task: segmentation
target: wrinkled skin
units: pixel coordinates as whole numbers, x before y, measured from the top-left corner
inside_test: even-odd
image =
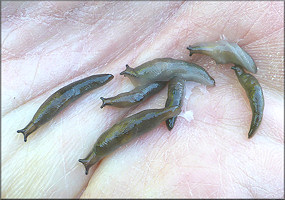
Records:
[[[284,11],[283,2],[103,2],[2,2],[2,80],[1,179],[1,198],[56,198],[86,198],[119,197],[123,198],[154,197],[199,198],[239,197],[254,198],[284,198],[284,128],[283,102],[284,60]],[[119,75],[126,65],[135,66],[158,57],[170,57],[196,63],[204,67],[216,82],[216,87],[207,87],[207,93],[200,92],[201,84],[194,88],[190,97],[184,104],[193,112],[194,119],[190,122],[179,116],[171,132],[165,127],[165,123],[121,148],[101,161],[97,167],[91,168],[87,177],[84,173],[84,167],[77,160],[86,156],[101,133],[122,118],[148,108],[162,108],[166,102],[167,88],[139,106],[124,109],[111,107],[100,108],[100,96],[111,96],[131,90],[133,86],[129,80]],[[263,87],[265,104],[263,120],[253,139],[246,139],[251,117],[251,110],[246,95],[229,65],[216,65],[211,58],[201,55],[190,56],[186,46],[199,42],[218,40],[223,33],[230,41],[235,41],[251,55],[259,69],[255,76]],[[31,134],[27,143],[23,142],[23,135],[16,132],[19,128],[24,127],[44,100],[56,90],[71,82],[90,75],[101,73],[112,73],[115,77],[112,81],[100,89],[86,95],[70,106],[50,122],[38,129],[36,134]]]

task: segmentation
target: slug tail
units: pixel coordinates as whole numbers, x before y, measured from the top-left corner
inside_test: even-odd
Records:
[[[30,122],[24,129],[18,130],[17,129],[17,133],[22,133],[24,137],[24,142],[28,141],[27,140],[27,137],[33,132],[37,129],[37,128],[33,122]]]
[[[211,81],[210,85],[213,86],[215,86],[215,81],[211,76]]]
[[[177,117],[172,117],[174,118],[170,118],[165,121],[166,123],[166,125],[169,131],[171,131],[173,128]]]
[[[252,138],[255,132],[255,131],[256,130],[251,128],[249,131],[248,135],[248,139]]]
[[[204,84],[208,86],[215,86],[215,81],[213,77],[211,77],[206,71],[205,80]]]

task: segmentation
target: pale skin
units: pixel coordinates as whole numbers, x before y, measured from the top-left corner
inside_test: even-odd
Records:
[[[284,11],[283,2],[105,2],[2,2],[2,107],[1,198],[8,198],[116,198],[162,198],[166,197],[185,198],[284,198],[284,114],[284,65]],[[189,99],[183,102],[192,111],[194,119],[190,122],[179,116],[171,133],[163,123],[158,127],[119,149],[102,160],[97,167],[92,167],[86,177],[83,165],[78,162],[78,158],[84,158],[91,149],[99,135],[122,118],[146,109],[164,107],[167,96],[167,87],[155,96],[136,107],[126,108],[115,108],[110,106],[100,109],[101,102],[100,97],[110,97],[132,89],[131,81],[119,75],[127,63],[133,67],[158,57],[170,57],[196,63],[206,69],[216,82],[216,87],[207,87],[207,93],[200,92],[201,84],[194,88]],[[238,81],[230,65],[216,65],[211,58],[201,55],[190,56],[186,46],[194,43],[219,40],[221,35],[225,35],[228,40],[236,42],[252,56],[258,68],[258,72],[254,75],[259,81],[263,89],[265,101],[263,120],[253,139],[247,139],[251,116],[250,106],[245,93]],[[56,90],[74,81],[90,75],[110,73],[115,76],[112,81],[84,96],[66,108],[63,112],[29,136],[28,141],[24,142],[22,134],[16,132],[28,123],[40,105]]]

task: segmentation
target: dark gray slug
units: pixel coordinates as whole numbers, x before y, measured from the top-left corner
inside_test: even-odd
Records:
[[[23,129],[16,131],[19,133],[23,133],[24,137],[24,141],[26,142],[28,136],[42,125],[50,120],[71,103],[73,102],[86,93],[99,87],[102,86],[108,82],[113,79],[113,75],[109,74],[102,74],[98,75],[94,75],[74,82],[60,89],[51,95],[39,108],[36,112],[32,119],[27,126]]]
[[[168,81],[174,77],[177,76],[186,80],[187,81],[191,81],[198,82],[202,84],[210,86],[214,86],[215,82],[213,78],[207,73],[205,69],[193,63],[189,63],[184,61],[170,58],[158,58],[147,62],[135,68],[132,68],[127,65],[125,70],[119,74],[126,76],[131,80],[134,85],[142,85],[156,81]]]
[[[168,84],[168,96],[166,102],[165,107],[175,106],[179,106],[181,107],[183,102],[184,94],[185,80],[178,77],[174,77],[176,78],[171,79]],[[176,120],[177,116],[175,116],[166,120],[166,125],[169,131],[173,128]]]
[[[258,81],[255,77],[250,74],[246,73],[242,68],[236,65],[231,68],[236,71],[235,72],[235,73],[240,83],[244,89],[246,93],[249,100],[252,111],[252,118],[249,132],[248,133],[248,138],[251,138],[261,123],[263,115],[264,105],[264,98],[262,89]]]
[[[103,133],[97,140],[92,149],[85,159],[78,159],[85,167],[85,174],[87,175],[90,167],[97,163],[104,157],[114,151],[121,146],[127,143],[133,139],[151,130],[157,126],[163,121],[169,118],[176,116],[181,112],[181,108],[178,106],[172,106],[174,107],[169,107],[162,109],[151,109],[145,110],[126,118],[112,126],[112,127]]]
[[[102,108],[106,105],[110,105],[121,108],[130,107],[138,104],[141,103],[161,90],[166,86],[167,82],[157,81],[159,82],[156,82],[137,87],[132,90],[129,92],[121,93],[116,96],[108,98],[105,98],[101,97],[102,103],[101,108]]]
[[[187,48],[190,52],[190,56],[196,53],[207,55],[214,59],[215,60],[217,64],[221,64],[232,63],[243,67],[250,72],[255,73],[257,73],[257,68],[254,61],[248,53],[244,50],[237,44],[235,43],[229,42],[226,40],[219,40],[221,41],[209,42],[202,43],[191,45],[193,46],[188,46]]]

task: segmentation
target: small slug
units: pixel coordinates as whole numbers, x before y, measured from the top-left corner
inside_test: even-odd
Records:
[[[202,67],[197,65],[193,63],[189,63],[184,61],[170,58],[158,58],[147,62],[135,68],[132,68],[127,65],[125,70],[119,74],[126,76],[131,80],[134,85],[143,85],[151,82],[158,81],[168,81],[176,76],[180,77],[188,81],[192,81],[211,86],[215,86],[215,81]]]
[[[232,42],[228,42],[227,40],[219,40],[221,41],[209,42],[202,43],[191,45],[193,46],[188,46],[187,48],[190,52],[190,56],[195,53],[198,53],[210,56],[212,58],[216,61],[217,64],[221,64],[232,63],[243,67],[250,72],[255,73],[257,73],[257,68],[254,61],[248,53],[244,50],[237,44]]]
[[[104,157],[114,151],[121,146],[127,143],[133,139],[151,130],[157,126],[163,121],[169,118],[176,116],[181,112],[181,108],[178,106],[172,106],[174,107],[169,107],[161,109],[150,109],[142,111],[124,119],[114,125],[109,129],[102,134],[97,140],[92,149],[85,159],[78,159],[85,167],[85,174],[87,175],[90,167],[97,163]]]
[[[110,98],[106,98],[100,97],[102,101],[101,109],[102,108],[106,105],[110,105],[121,108],[128,107],[141,103],[161,90],[166,86],[167,82],[165,82],[159,81],[161,82],[156,82],[137,87],[129,92],[122,93]]]
[[[94,75],[74,82],[60,89],[51,95],[39,108],[36,112],[29,124],[23,129],[16,131],[19,133],[23,133],[24,137],[24,141],[26,142],[28,136],[42,125],[50,120],[71,103],[76,100],[84,94],[103,85],[112,80],[114,76],[110,74],[101,74],[99,75]]]
[[[264,105],[264,98],[262,89],[258,81],[255,77],[250,74],[246,73],[241,67],[235,65],[231,68],[236,71],[235,72],[236,76],[237,76],[240,83],[246,92],[248,98],[251,106],[252,112],[252,119],[250,129],[248,134],[248,138],[251,138],[261,123],[263,115]]]
[[[171,79],[168,84],[168,97],[166,102],[165,107],[174,106],[179,106],[181,107],[183,102],[184,94],[185,80],[178,77],[174,77],[176,78]],[[175,116],[166,120],[166,125],[169,131],[173,128],[176,120],[177,116]]]

